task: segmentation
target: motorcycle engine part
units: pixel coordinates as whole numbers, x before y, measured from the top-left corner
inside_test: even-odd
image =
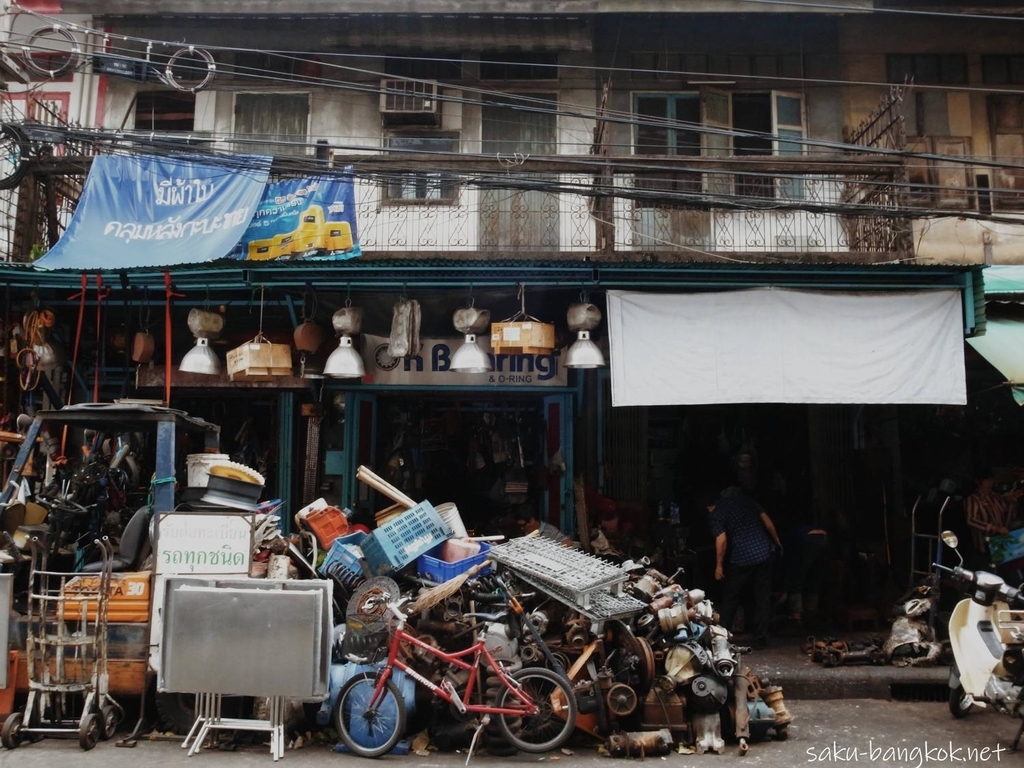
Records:
[[[692,620],[695,616],[693,609],[688,609],[685,604],[675,604],[670,607],[658,611],[658,618],[661,629],[665,632],[671,634],[677,628],[685,623]]]
[[[537,661],[542,655],[540,650],[535,643],[523,643],[519,649],[519,654],[524,664],[531,664]]]
[[[688,645],[676,645],[668,651],[665,660],[666,673],[678,684],[685,684],[689,682],[701,673],[704,667]]]
[[[650,603],[661,586],[659,582],[648,573],[630,586],[629,590],[634,597],[646,603]]]
[[[581,618],[569,619],[565,624],[566,628],[565,637],[567,644],[571,647],[579,649],[586,645],[587,639],[589,635],[589,622],[585,619]]]
[[[506,624],[498,622],[487,623],[484,635],[484,643],[491,655],[496,661],[513,662],[518,661],[518,642],[511,635],[510,629]]]
[[[638,699],[637,694],[632,687],[622,683],[615,683],[609,690],[606,695],[606,701],[609,712],[617,717],[627,717],[635,712],[638,705]]]
[[[612,757],[640,757],[665,755],[670,752],[674,740],[672,735],[666,728],[658,731],[624,732],[610,735],[605,745]]]
[[[533,625],[537,632],[542,635],[546,632],[549,625],[549,618],[545,612],[537,610],[529,614],[528,619]]]
[[[650,613],[646,613],[640,616],[639,616],[636,623],[638,632],[645,635],[649,634],[653,630],[657,627],[657,618],[655,614]]]
[[[694,748],[699,755],[710,751],[720,754],[724,751],[725,742],[721,735],[721,717],[717,711],[713,713],[695,713],[692,718],[694,733]]]
[[[779,726],[786,725],[792,722],[792,717],[785,705],[782,687],[777,685],[764,688],[762,692],[762,697],[765,703],[775,711],[775,724]]]
[[[716,625],[711,628],[712,636],[712,664],[717,673],[722,677],[727,679],[732,677],[736,670],[737,662],[731,650],[728,638],[728,632],[722,627]]]
[[[716,676],[708,675],[700,675],[691,681],[689,689],[688,702],[692,703],[695,710],[705,712],[718,712],[724,704],[728,696],[728,690],[724,682]]]

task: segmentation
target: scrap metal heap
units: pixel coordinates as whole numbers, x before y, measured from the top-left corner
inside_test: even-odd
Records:
[[[750,743],[769,737],[786,739],[791,717],[785,706],[781,688],[755,676],[741,661],[748,649],[735,645],[703,591],[679,584],[680,571],[670,578],[641,562],[618,565],[536,536],[527,536],[493,547],[487,557],[496,565],[492,573],[468,580],[442,602],[412,618],[408,626],[423,641],[449,652],[468,646],[475,631],[482,631],[490,652],[508,669],[544,664],[568,676],[578,703],[577,728],[603,741],[608,753],[616,757],[665,754],[675,747],[684,752],[724,752],[728,739],[746,753]],[[431,740],[438,749],[466,748],[474,730],[449,705],[436,701],[414,703],[424,716]],[[419,673],[439,684],[446,674],[457,690],[464,684],[433,656],[411,648],[406,657]],[[337,645],[336,661],[344,662],[343,647],[386,647],[386,636],[356,635],[366,622],[348,617],[348,637]],[[523,606],[521,627],[508,616],[481,624],[466,615],[499,610],[506,586]],[[390,574],[401,589],[414,594],[430,586],[399,572]],[[349,574],[336,584],[336,594],[348,595],[368,583]],[[488,752],[505,755],[511,748],[488,728],[485,732]],[[322,710],[321,722],[328,722],[333,694]]]

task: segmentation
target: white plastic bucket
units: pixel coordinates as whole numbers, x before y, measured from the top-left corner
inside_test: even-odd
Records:
[[[458,508],[454,503],[446,502],[439,505],[435,508],[438,514],[449,526],[453,531],[453,538],[464,538],[468,537],[468,533],[461,518]]]
[[[225,454],[205,453],[198,453],[186,455],[187,480],[189,487],[207,487],[209,478],[209,469],[211,465],[229,460],[229,456]]]

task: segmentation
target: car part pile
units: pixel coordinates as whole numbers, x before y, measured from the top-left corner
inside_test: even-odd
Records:
[[[475,632],[482,632],[490,652],[509,670],[544,665],[570,679],[578,704],[577,728],[601,740],[611,755],[624,757],[665,754],[676,746],[686,751],[722,753],[730,740],[744,753],[752,742],[768,738],[785,739],[792,718],[785,707],[781,688],[759,679],[741,661],[748,649],[735,645],[704,593],[642,564],[616,565],[533,535],[496,545],[487,553],[495,572],[466,580],[458,589],[409,621],[409,627],[425,642],[449,652],[468,646]],[[423,688],[408,686],[406,703],[439,748],[465,748],[475,729],[452,706],[423,699]],[[363,665],[370,651],[386,646],[381,626],[371,617],[349,615],[335,633],[335,661],[349,669],[358,665],[345,659],[354,651]],[[430,587],[403,570],[391,573],[386,580],[336,569],[327,575],[340,581],[335,593],[345,596],[383,588],[413,595]],[[409,647],[406,659],[422,676],[440,685],[444,677],[460,692],[467,681],[438,666],[435,658]],[[511,749],[493,729],[485,728],[486,748],[494,754],[508,754]],[[522,613],[504,611],[503,588],[509,589]],[[338,689],[332,682],[332,693],[318,717],[326,725]],[[483,680],[480,696],[490,696],[489,680]],[[339,671],[334,677],[347,679],[352,673]]]

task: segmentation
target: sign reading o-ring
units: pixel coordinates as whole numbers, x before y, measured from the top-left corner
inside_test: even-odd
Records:
[[[25,66],[38,76],[54,79],[62,76],[77,66],[81,52],[81,47],[76,37],[65,27],[58,24],[50,26],[40,27],[30,34],[22,48]],[[54,34],[68,44],[68,49],[63,51],[53,47],[59,41],[52,38],[40,46],[40,42]],[[36,56],[40,58],[48,67],[37,61]],[[55,61],[60,62],[59,66],[53,66]]]
[[[166,82],[179,91],[195,92],[204,88],[212,81],[216,73],[216,65],[213,57],[208,51],[192,46],[188,46],[177,51],[169,59],[164,72]],[[173,72],[175,65],[180,63],[184,57],[199,58],[205,65],[205,76],[199,81],[191,84],[180,81],[175,77]],[[202,71],[199,67],[191,66],[186,69],[191,72]]]

